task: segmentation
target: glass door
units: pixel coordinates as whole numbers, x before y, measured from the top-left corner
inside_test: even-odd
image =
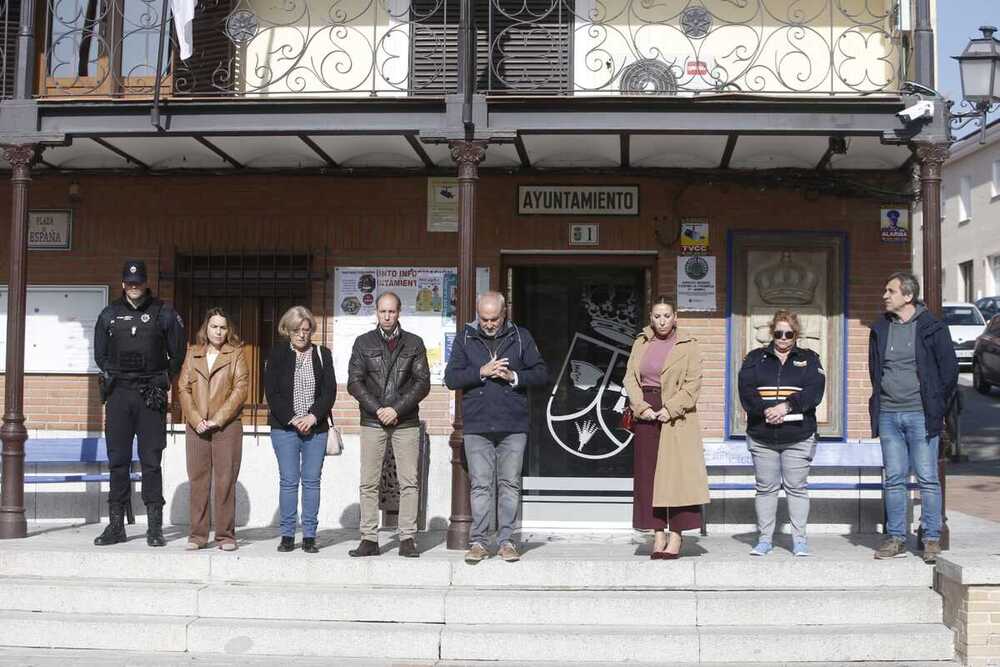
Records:
[[[529,391],[531,426],[525,459],[524,526],[588,525],[598,527],[627,525],[631,515],[632,434],[620,427],[621,414],[627,403],[622,384],[631,345],[644,319],[650,270],[644,267],[623,267],[619,265],[571,266],[561,265],[510,267],[507,276],[512,319],[532,332],[550,371],[550,384]]]

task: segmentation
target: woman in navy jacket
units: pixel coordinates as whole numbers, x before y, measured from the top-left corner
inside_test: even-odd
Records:
[[[818,354],[796,345],[802,330],[797,315],[789,310],[778,310],[768,325],[773,339],[767,346],[753,350],[746,356],[739,374],[739,391],[742,405],[747,413],[747,442],[753,461],[756,480],[755,507],[759,533],[758,544],[750,551],[751,555],[764,556],[771,552],[779,489],[785,489],[793,535],[793,553],[797,556],[809,556],[806,530],[809,508],[807,477],[816,446],[816,408],[822,400],[825,388],[825,376]]]

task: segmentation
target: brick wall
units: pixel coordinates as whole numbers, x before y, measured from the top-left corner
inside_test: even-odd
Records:
[[[81,201],[73,205],[67,200],[68,177],[40,176],[32,185],[31,208],[74,208],[73,251],[66,253],[29,253],[28,274],[31,284],[108,284],[114,298],[119,292],[119,269],[126,257],[143,257],[149,265],[153,289],[169,300],[173,296],[171,283],[159,284],[159,270],[170,270],[175,248],[197,249],[331,250],[328,271],[339,265],[456,265],[458,235],[425,230],[426,179],[418,177],[336,179],[308,176],[201,176],[163,177],[79,176]],[[676,247],[660,248],[653,233],[658,218],[706,216],[711,224],[711,251],[717,258],[718,311],[714,314],[682,314],[681,323],[700,339],[705,357],[705,381],[699,406],[707,437],[723,435],[725,374],[726,239],[729,231],[802,231],[847,233],[849,301],[848,312],[848,438],[868,437],[867,323],[879,313],[882,282],[886,273],[910,267],[909,245],[885,245],[879,242],[879,210],[884,200],[812,195],[781,189],[764,190],[731,184],[684,185],[670,178],[593,176],[484,176],[480,182],[477,264],[490,267],[494,288],[502,278],[501,250],[567,250],[568,219],[554,216],[518,217],[515,213],[515,188],[518,183],[639,184],[641,197],[639,218],[599,218],[602,250],[659,250],[654,274],[659,293],[675,294]],[[54,375],[27,377],[26,410],[29,428],[99,430],[101,415],[94,378]],[[433,434],[449,433],[449,392],[437,386],[421,408]],[[6,283],[9,230],[10,188],[0,188],[0,279]],[[356,423],[356,407],[343,390],[337,402],[337,416],[345,427]],[[318,293],[312,303],[317,313],[331,310],[324,306]],[[327,320],[326,343],[332,342],[332,321]]]
[[[1000,585],[964,585],[955,579],[938,575],[935,587],[944,599],[943,623],[955,631],[955,644],[957,657],[965,664],[977,667],[994,667],[1000,664]]]

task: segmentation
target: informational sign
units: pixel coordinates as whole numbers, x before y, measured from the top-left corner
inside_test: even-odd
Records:
[[[518,214],[523,215],[576,215],[599,216],[637,216],[639,212],[639,186],[575,186],[553,185],[520,185],[517,190],[518,204]]]
[[[686,218],[681,220],[680,245],[682,254],[688,255],[693,254],[707,254],[709,250],[709,226],[707,220],[703,218]]]
[[[712,256],[682,256],[677,258],[677,305],[679,311],[700,311],[713,312],[717,309],[716,304],[716,258]]]
[[[72,210],[33,210],[28,212],[28,250],[70,250],[72,246]]]
[[[909,211],[904,208],[882,208],[880,219],[881,239],[883,242],[894,243],[906,243],[909,239]]]
[[[350,355],[356,337],[373,329],[377,325],[376,302],[378,295],[387,291],[395,292],[402,301],[400,322],[405,331],[421,336],[427,351],[432,383],[441,384],[449,346],[447,335],[455,335],[458,294],[457,270],[451,267],[345,267],[335,269],[334,363],[337,376],[346,379]],[[476,279],[477,294],[489,289],[489,268],[478,267]]]
[[[569,226],[569,245],[574,246],[595,246],[599,245],[599,225],[595,223],[580,224],[572,223]]]
[[[94,330],[100,312],[108,304],[108,288],[104,286],[28,286],[27,291],[25,338],[25,373],[73,373],[82,374],[99,372],[94,359]],[[0,370],[5,371],[7,318],[9,302],[7,285],[0,288]]]
[[[433,232],[458,232],[459,202],[458,180],[454,178],[431,177],[427,179],[427,230]]]

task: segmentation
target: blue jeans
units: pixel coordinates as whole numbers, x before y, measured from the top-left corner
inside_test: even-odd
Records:
[[[887,530],[890,535],[904,540],[907,534],[906,515],[908,497],[907,484],[911,466],[916,476],[921,496],[921,521],[924,539],[940,539],[941,523],[941,489],[938,477],[938,458],[939,436],[927,437],[924,412],[919,411],[909,412],[882,412],[879,416],[879,427],[885,479],[885,502]]]
[[[521,476],[523,457],[527,441],[527,433],[499,433],[482,435],[470,434],[464,435],[464,445],[470,479],[472,524],[470,530],[470,543],[489,544],[488,536],[494,505],[494,489],[497,493],[497,544],[501,545],[511,539],[520,511]]]
[[[280,531],[282,537],[295,537],[298,502],[298,492],[300,481],[302,488],[302,529],[304,538],[316,538],[320,500],[320,483],[325,454],[327,432],[302,436],[297,431],[272,428],[271,439],[279,467],[279,489]]]

